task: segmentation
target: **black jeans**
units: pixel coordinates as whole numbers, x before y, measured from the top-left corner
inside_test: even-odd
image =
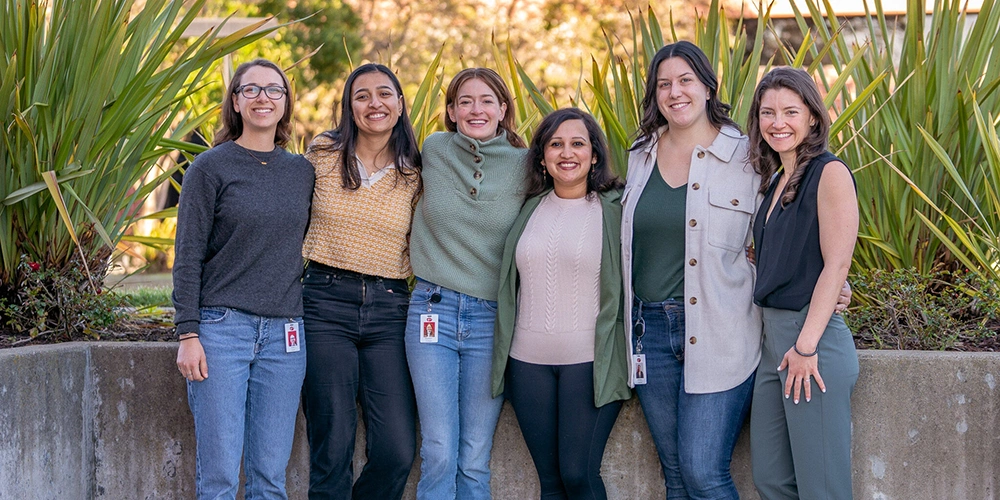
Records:
[[[402,496],[416,451],[414,394],[405,355],[404,339],[409,293],[405,280],[369,276],[310,262],[303,278],[304,326],[307,348],[307,368],[302,394],[310,451],[310,499],[390,499]],[[352,490],[352,461],[354,452],[359,402],[365,423],[367,462]]]
[[[607,495],[600,471],[605,446],[623,403],[617,401],[595,408],[592,362],[569,365],[538,365],[510,359],[508,366],[507,392],[539,477],[542,499],[606,499]]]

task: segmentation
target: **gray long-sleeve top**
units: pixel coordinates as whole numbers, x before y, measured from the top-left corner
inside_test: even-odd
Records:
[[[301,254],[303,238],[307,227],[315,172],[308,160],[277,147],[269,153],[250,152],[230,140],[199,155],[186,172],[179,203],[173,274],[173,301],[176,309],[175,322],[179,334],[199,331],[199,307],[230,307],[261,316],[293,318],[303,315],[300,280],[303,264]]]

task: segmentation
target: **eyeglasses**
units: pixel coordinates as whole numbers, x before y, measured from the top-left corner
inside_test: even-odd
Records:
[[[233,91],[234,94],[239,93],[248,99],[256,99],[260,94],[262,90],[269,99],[274,100],[278,100],[288,93],[286,88],[279,86],[267,86],[263,87],[256,85],[241,85]]]

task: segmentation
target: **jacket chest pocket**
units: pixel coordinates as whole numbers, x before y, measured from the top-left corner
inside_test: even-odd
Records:
[[[735,189],[731,186],[711,186],[708,193],[709,209],[709,218],[707,230],[707,238],[710,245],[733,251],[742,251],[745,245],[750,226],[756,200],[754,191],[747,189]]]

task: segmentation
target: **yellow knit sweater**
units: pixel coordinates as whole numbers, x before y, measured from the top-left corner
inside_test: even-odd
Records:
[[[353,191],[342,188],[341,172],[343,167],[341,152],[310,152],[305,155],[315,168],[316,178],[311,210],[311,219],[303,246],[303,257],[333,267],[385,278],[406,278],[412,273],[409,255],[409,235],[413,211],[413,196],[417,186],[416,181],[407,182],[399,173],[397,169],[393,169],[369,188],[361,187]],[[319,137],[316,142],[329,141],[326,137]]]

